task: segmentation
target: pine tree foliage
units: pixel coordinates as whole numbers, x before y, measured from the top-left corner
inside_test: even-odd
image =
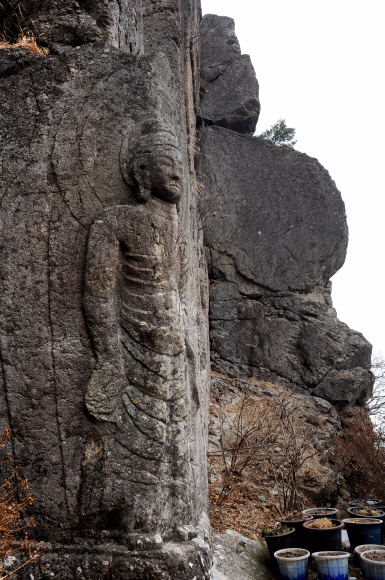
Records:
[[[294,140],[296,129],[287,127],[286,123],[284,119],[279,119],[271,128],[267,130],[256,136],[277,145],[287,145],[292,147],[296,144],[297,140]]]

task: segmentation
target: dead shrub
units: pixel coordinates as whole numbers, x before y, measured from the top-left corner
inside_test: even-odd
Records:
[[[277,432],[274,443],[279,445],[279,448],[267,448],[267,460],[276,485],[280,510],[284,515],[303,509],[307,498],[299,490],[299,478],[301,471],[305,471],[305,467],[311,458],[318,454],[311,444],[308,430],[298,418],[298,403],[294,396],[281,391],[271,402],[270,424],[273,432]],[[276,452],[280,449],[280,453]]]
[[[234,484],[239,481],[245,469],[259,475],[263,474],[267,481],[271,482],[275,488],[279,510],[283,515],[301,509],[305,502],[305,497],[299,490],[299,474],[305,475],[305,467],[310,459],[317,454],[310,442],[308,431],[298,417],[298,403],[294,396],[282,390],[277,390],[276,395],[270,398],[254,396],[251,389],[246,386],[241,387],[238,380],[239,401],[231,406],[219,405],[218,414],[220,421],[220,452],[210,453],[211,458],[220,458],[222,470],[222,490],[217,499],[219,505],[230,495]]]
[[[39,558],[44,549],[41,543],[29,538],[26,530],[34,524],[33,518],[25,518],[21,513],[27,506],[32,504],[33,500],[31,494],[24,494],[28,487],[28,482],[18,477],[18,468],[16,467],[11,474],[0,487],[0,580],[4,580],[12,576],[22,568],[31,562]],[[10,437],[10,430],[8,427],[0,437],[0,451],[4,448],[5,443]],[[0,468],[12,460],[10,454],[0,462]],[[12,569],[13,565],[17,567]]]
[[[27,31],[21,30],[19,36],[15,42],[9,41],[4,33],[0,41],[0,49],[27,48],[32,54],[48,55],[50,51],[46,48],[39,47],[35,36],[31,33]]]
[[[369,411],[370,416],[379,421],[383,421],[385,414],[385,359],[381,354],[373,357],[371,366],[371,370],[375,378],[372,395],[368,401]]]
[[[338,471],[343,477],[353,496],[362,498],[375,496],[385,500],[385,490],[383,485],[385,477],[385,432],[382,426],[375,427],[365,411],[358,411],[349,419],[345,419],[342,432],[334,439],[330,457]]]
[[[221,451],[220,456],[222,460],[222,491],[217,502],[221,504],[224,499],[231,491],[232,483],[240,478],[244,470],[255,457],[255,443],[256,439],[265,443],[270,439],[270,434],[264,420],[264,416],[266,411],[264,402],[260,405],[255,404],[248,389],[244,388],[241,392],[240,401],[236,403],[232,409],[226,409],[224,405],[219,405],[218,414],[220,421],[220,443]]]

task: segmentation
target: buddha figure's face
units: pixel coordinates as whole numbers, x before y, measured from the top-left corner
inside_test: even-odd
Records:
[[[175,139],[171,134],[168,140],[166,134],[153,134],[155,135],[145,137],[144,146],[139,145],[133,164],[133,172],[138,188],[138,200],[145,201],[149,199],[151,195],[170,203],[175,203],[179,201],[182,195],[183,183],[183,165],[180,152],[175,143]]]

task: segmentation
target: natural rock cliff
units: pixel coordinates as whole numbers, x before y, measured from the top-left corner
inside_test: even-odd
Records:
[[[202,74],[203,79],[222,78],[221,98],[215,98],[217,122],[212,115],[208,122],[212,126],[200,128],[201,153],[198,158],[197,175],[201,188],[200,212],[209,267],[211,355],[214,368],[234,376],[241,374],[277,381],[330,401],[342,412],[368,399],[373,382],[370,367],[371,346],[361,334],[350,329],[338,320],[331,301],[329,278],[344,264],[348,236],[344,205],[340,194],[328,173],[316,160],[285,146],[278,146],[261,139],[240,134],[245,132],[241,122],[232,126],[222,121],[227,114],[227,97],[231,94],[233,110],[241,111],[243,100],[233,90],[234,77],[229,81],[224,78],[230,64],[241,58],[231,19],[205,15],[202,25]],[[245,75],[245,91],[239,88],[241,95],[249,94],[250,84]],[[202,98],[202,109],[210,93],[211,83],[207,95]],[[254,85],[254,103],[258,98],[258,88]],[[244,111],[241,116],[245,122],[249,117]]]
[[[62,2],[45,3],[21,2],[19,12],[51,50],[50,56],[32,55],[25,49],[8,49],[0,51],[1,73],[2,196],[1,213],[1,426],[12,425],[13,456],[36,499],[32,508],[36,537],[50,543],[50,549],[33,572],[34,577],[91,578],[208,578],[210,565],[206,449],[209,373],[207,276],[192,184],[195,119],[194,110],[199,92],[197,49],[191,42],[200,18],[198,2],[79,3]]]
[[[259,88],[254,69],[248,55],[241,55],[241,50],[234,29],[234,21],[230,18],[213,15],[207,15],[202,19],[200,40],[201,54],[201,87],[202,97],[201,104],[203,121],[207,125],[215,124],[242,133],[254,133],[260,110],[260,105],[258,96]]]

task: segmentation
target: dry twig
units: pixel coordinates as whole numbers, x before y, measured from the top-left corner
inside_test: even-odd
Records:
[[[0,41],[0,49],[28,48],[29,51],[34,54],[47,55],[49,54],[49,50],[46,48],[40,48],[37,43],[36,37],[31,33],[27,31],[21,30],[19,36],[15,43],[8,40],[4,33]]]
[[[34,540],[28,538],[27,528],[34,525],[33,518],[27,519],[23,518],[21,514],[22,510],[27,506],[32,504],[33,500],[31,493],[23,497],[23,493],[28,487],[28,481],[18,478],[18,468],[16,467],[11,474],[0,487],[0,580],[4,580],[13,575],[29,563],[38,559],[41,555],[44,549],[42,543],[38,543]],[[3,449],[5,443],[10,437],[10,428],[8,427],[0,437],[0,449]],[[11,571],[12,562],[16,560],[15,556],[21,556],[25,560]],[[6,458],[0,461],[0,466],[10,462],[12,456],[9,454]]]

